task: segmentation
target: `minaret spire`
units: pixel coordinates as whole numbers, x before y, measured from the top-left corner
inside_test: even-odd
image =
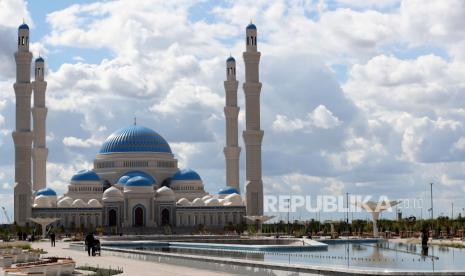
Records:
[[[33,84],[34,94],[34,106],[32,110],[33,120],[33,130],[34,134],[32,158],[33,158],[33,190],[37,191],[46,187],[46,165],[48,154],[48,150],[46,146],[46,118],[48,109],[45,104],[45,98],[47,83],[44,79],[45,71],[44,60],[40,55],[35,61],[35,80]]]
[[[33,136],[31,129],[31,100],[32,86],[30,80],[32,54],[29,50],[29,28],[27,24],[23,23],[18,29],[17,51],[15,54],[16,68],[16,81],[14,85],[14,89],[16,98],[16,130],[12,133],[15,149],[15,175],[14,198],[14,221],[21,226],[26,224],[31,216],[32,200],[31,173],[31,148]]]
[[[240,192],[239,177],[239,158],[241,149],[238,145],[238,118],[239,108],[237,105],[237,96],[238,82],[236,79],[236,66],[235,59],[230,55],[226,62],[226,81],[224,81],[224,85],[226,94],[226,101],[224,111],[226,122],[226,145],[224,148],[224,152],[226,164],[226,186],[230,186],[235,188]]]
[[[259,80],[259,72],[260,52],[257,51],[257,30],[255,25],[251,23],[246,27],[246,50],[243,54],[243,58],[245,63],[245,81],[243,88],[245,95],[246,130],[243,132],[243,136],[246,149],[246,194],[247,216],[258,216],[263,215],[263,186],[262,177],[261,146],[264,133],[260,126],[260,96],[262,84]]]

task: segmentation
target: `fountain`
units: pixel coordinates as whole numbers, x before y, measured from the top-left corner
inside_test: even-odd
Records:
[[[46,227],[51,224],[61,219],[59,218],[44,218],[38,217],[40,218],[30,218],[28,219],[40,225],[41,225],[42,229],[42,238],[45,238],[46,234]]]
[[[392,207],[400,203],[400,201],[390,201],[382,200],[384,201],[376,202],[370,201],[361,204],[361,207],[367,211],[367,212],[371,213],[373,222],[373,235],[374,239],[379,237],[379,233],[377,225],[377,221],[379,220],[380,213],[391,208]]]

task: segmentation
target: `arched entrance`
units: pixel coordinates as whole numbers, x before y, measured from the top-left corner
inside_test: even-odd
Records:
[[[116,210],[114,209],[110,209],[112,210],[109,210],[108,214],[109,222],[109,226],[112,227],[116,226],[117,222],[117,217]]]
[[[140,227],[144,226],[144,211],[142,207],[139,206],[134,209],[134,226],[136,227]]]
[[[168,225],[170,224],[169,211],[168,209],[163,209],[161,214],[162,224],[163,225]]]

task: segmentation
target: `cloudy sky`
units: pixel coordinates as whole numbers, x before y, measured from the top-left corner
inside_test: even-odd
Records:
[[[427,215],[430,182],[434,182],[436,214],[451,215],[451,202],[455,203],[455,215],[465,206],[465,1],[388,0],[204,1],[44,1],[1,0],[0,5],[0,190],[2,202],[11,212],[14,175],[14,152],[11,134],[14,124],[14,57],[17,28],[24,19],[31,29],[32,51],[36,57],[41,54],[47,61],[48,146],[50,150],[48,167],[48,185],[60,192],[65,191],[67,182],[76,170],[90,167],[100,145],[111,132],[131,124],[135,116],[138,123],[154,129],[168,140],[181,166],[194,168],[200,173],[208,191],[215,192],[224,185],[224,99],[225,59],[231,54],[237,58],[239,80],[243,81],[244,70],[241,56],[244,49],[245,26],[252,20],[258,27],[258,47],[261,52],[262,124],[265,134],[263,145],[263,177],[266,194],[365,194],[424,200],[423,216]],[[240,88],[240,130],[244,129],[244,96]],[[420,211],[409,208],[404,213],[420,216]],[[341,218],[342,214],[327,214],[328,218]]]

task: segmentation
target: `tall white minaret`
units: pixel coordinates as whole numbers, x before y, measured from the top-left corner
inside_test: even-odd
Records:
[[[246,193],[247,215],[252,216],[256,216],[263,215],[263,187],[261,161],[261,146],[264,133],[260,128],[260,95],[262,85],[259,80],[259,70],[260,52],[257,51],[257,30],[255,25],[251,23],[246,28],[246,50],[243,54],[245,65],[245,81],[243,88],[245,95],[245,103],[246,129],[243,134],[246,150]]]
[[[18,30],[18,49],[15,54],[16,66],[16,81],[14,87],[16,98],[16,130],[12,133],[15,147],[15,175],[14,198],[14,220],[19,225],[25,225],[31,216],[32,187],[31,186],[31,148],[33,136],[31,129],[31,100],[32,86],[30,80],[32,54],[29,50],[29,28],[26,24],[22,24]]]
[[[35,60],[35,80],[33,84],[34,94],[34,106],[32,110],[33,120],[33,150],[32,154],[33,162],[33,190],[37,191],[46,187],[46,163],[48,154],[48,150],[46,146],[46,123],[47,109],[45,105],[45,95],[47,83],[44,79],[44,59],[40,57]]]
[[[239,178],[239,158],[241,149],[238,145],[238,118],[239,108],[237,105],[237,96],[238,82],[236,79],[236,65],[234,57],[229,57],[226,62],[226,81],[224,81],[224,85],[226,94],[226,103],[224,108],[224,112],[226,120],[226,145],[224,148],[224,152],[226,164],[226,185],[233,187],[240,191]]]

